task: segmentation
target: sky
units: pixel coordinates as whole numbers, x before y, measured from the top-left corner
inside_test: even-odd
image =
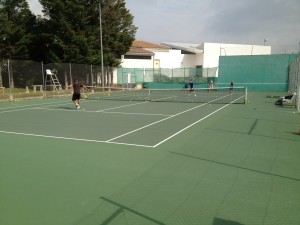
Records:
[[[300,0],[125,0],[127,8],[134,17],[134,25],[138,27],[136,35],[136,39],[158,44],[165,42],[185,43],[200,44],[204,42],[215,43],[241,44],[258,45],[267,45],[272,47],[272,54],[289,53],[298,53],[300,50]],[[27,0],[32,10],[36,14],[40,14],[41,7],[37,0]]]

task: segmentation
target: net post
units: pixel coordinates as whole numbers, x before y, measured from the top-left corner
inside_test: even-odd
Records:
[[[245,88],[245,97],[244,101],[246,102],[244,102],[246,105],[247,101],[247,85]]]

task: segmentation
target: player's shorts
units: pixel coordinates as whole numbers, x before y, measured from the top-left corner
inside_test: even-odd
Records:
[[[73,93],[72,100],[72,101],[79,100],[81,97],[81,95],[76,93],[74,95]]]

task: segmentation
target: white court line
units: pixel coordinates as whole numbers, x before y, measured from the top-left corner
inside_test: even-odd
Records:
[[[66,101],[62,101],[58,102],[54,102],[44,103],[36,104],[26,105],[20,106],[6,107],[1,107],[0,109],[6,109],[4,110],[8,109],[23,108],[29,107],[40,106],[47,105],[55,103],[59,103],[68,102]]]
[[[170,116],[172,115],[161,114],[157,114],[139,113],[134,113],[116,112],[106,112],[109,110],[117,109],[131,106],[136,105],[148,103],[149,102],[140,102],[138,103],[131,104],[115,107],[109,108],[101,110],[94,111],[88,110],[81,110],[63,109],[49,109],[45,107],[35,107],[35,109],[58,111],[69,111],[80,112],[97,113],[101,112],[102,113],[109,113],[122,114],[127,115],[125,114],[132,115],[137,115],[154,116],[162,116],[167,117],[165,116]],[[84,108],[83,105],[82,108]],[[57,104],[60,105],[62,104]]]
[[[160,116],[169,117],[173,115],[161,114],[156,114],[140,113],[133,113],[117,112],[103,112],[101,113],[112,114],[119,114],[123,115],[121,114],[127,115],[125,114],[134,115],[138,115],[153,116]]]
[[[0,113],[6,113],[15,112],[28,110],[41,109],[46,109],[44,110],[48,109],[45,107],[49,107],[54,105],[56,106],[61,105],[65,105],[65,103],[61,103],[63,104],[55,104],[43,106],[45,104],[40,104],[44,107],[39,107],[39,104],[34,105],[30,105],[34,107],[32,108],[31,108],[24,106],[20,107],[22,106],[18,107],[7,107],[10,108],[19,108],[21,109],[10,110],[4,111],[0,111]],[[2,109],[4,109],[3,107]]]
[[[6,131],[1,131],[0,129],[0,133],[11,134],[27,136],[41,137],[48,138],[59,139],[68,140],[83,141],[87,142],[104,143],[115,144],[124,145],[140,147],[144,147],[153,148],[153,146],[144,145],[134,144],[127,143],[111,142],[103,141],[88,139],[73,138],[67,137],[54,136],[46,135],[42,135],[27,133],[14,132]]]
[[[148,102],[140,102],[138,103],[130,104],[122,106],[115,107],[99,110],[96,111],[84,110],[86,112],[102,112],[114,109],[122,108],[131,106],[140,104],[144,104]],[[53,105],[48,105],[45,107],[39,107],[39,109],[46,109],[46,107],[57,106],[62,105],[66,105],[64,104],[51,104]],[[66,111],[69,109],[48,109],[51,110],[66,110]],[[82,110],[76,110],[79,111],[84,111]],[[84,106],[80,106],[83,108],[84,108]]]
[[[73,105],[75,104],[72,102],[67,101],[69,102],[61,102],[61,104],[56,104],[58,103],[53,104],[45,105],[47,106],[35,107],[36,108],[44,108],[42,107],[46,108],[54,106],[67,105],[65,104],[70,105],[72,104]]]
[[[223,98],[227,96],[222,96],[222,97],[206,103],[199,105],[189,109],[173,115],[163,119],[157,121],[149,124],[145,126],[139,128],[126,133],[108,140],[106,141],[108,142],[130,134],[138,131],[153,125],[169,119],[177,116],[187,112],[203,106],[211,103],[218,100]],[[231,104],[229,103],[217,110],[210,114],[208,115],[211,115],[223,108]],[[245,97],[243,96],[241,96],[241,97],[231,102],[232,103],[233,103],[241,98]],[[173,135],[166,139],[169,139],[176,135]],[[154,145],[157,146],[158,146],[158,144]],[[204,117],[207,118],[208,116]],[[202,120],[200,119],[201,120],[197,122],[199,122]],[[203,121],[203,118],[202,119]]]
[[[160,145],[170,139],[174,137],[187,129],[200,122],[214,114],[220,110],[230,105],[228,104],[216,110],[204,117],[195,122],[184,128],[172,135],[160,142],[153,146],[154,148]]]
[[[232,103],[233,103],[241,98],[245,97],[243,96],[233,101],[214,111],[206,116],[191,124],[184,128],[172,135],[165,139],[153,146],[153,148],[154,148],[160,145],[168,140],[172,138],[189,128],[202,121],[206,119],[212,115],[228,106]]]
[[[135,103],[122,106],[114,107],[106,109],[96,111],[99,112],[108,111],[109,110],[122,108],[131,106],[136,105],[148,103],[149,102],[138,102],[140,103]]]
[[[209,103],[205,103],[200,105],[189,109],[173,115],[163,119],[157,121],[147,125],[134,130],[121,135],[108,140],[106,141],[110,142],[111,141],[127,135],[143,129],[153,125],[161,122],[174,117],[187,112],[197,108],[200,107],[204,106],[205,105]]]
[[[0,133],[12,134],[19,135],[30,136],[41,137],[58,139],[69,140],[84,141],[88,142],[105,143],[123,145],[142,147],[154,148],[165,142],[175,136],[192,126],[200,122],[209,117],[215,113],[226,107],[230,105],[230,103],[220,108],[215,111],[184,128],[172,135],[160,142],[153,146],[136,144],[127,143],[115,142],[111,141],[124,136],[125,136],[129,134],[145,128],[155,124],[174,117],[194,109],[201,107],[217,100],[213,100],[213,101],[206,103],[200,105],[181,112],[150,124],[127,133],[111,139],[104,141],[85,139],[73,138],[56,136],[42,135],[25,133],[15,132],[5,131],[1,131],[0,129]],[[231,102],[232,103],[233,103],[241,98],[245,97],[241,95],[241,97]],[[13,110],[16,111],[20,111],[18,110]],[[23,109],[21,110],[25,110],[27,109]]]
[[[22,111],[28,110],[32,110],[35,108],[24,108],[26,109],[21,109],[11,110],[5,111],[1,111],[0,114],[3,113],[17,112]]]
[[[83,110],[61,109],[52,109],[40,107],[36,107],[32,109],[35,109],[51,111],[66,111],[79,112],[96,113],[112,114],[129,115],[136,115],[153,116],[162,116],[167,117],[172,115],[160,114],[156,114],[140,113],[134,113],[118,112],[107,112],[103,110],[104,111],[98,111],[100,110],[95,111],[87,110]]]

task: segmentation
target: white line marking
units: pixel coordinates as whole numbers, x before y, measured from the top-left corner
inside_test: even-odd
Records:
[[[230,103],[225,105],[209,114],[206,116],[191,124],[184,128],[172,135],[165,139],[153,146],[154,148],[160,145],[170,139],[179,134],[187,129],[200,122],[214,114],[219,111],[230,105],[232,103],[233,103],[241,98],[245,97],[243,96],[241,96],[241,97],[235,100]]]
[[[48,138],[58,139],[69,140],[82,141],[89,142],[102,143],[115,144],[124,145],[140,147],[144,147],[153,148],[153,146],[143,145],[135,144],[125,143],[113,142],[103,141],[88,139],[75,138],[65,137],[56,136],[46,135],[42,135],[26,133],[15,132],[5,131],[1,131],[0,129],[0,133],[11,134],[27,136],[41,137]]]
[[[2,131],[0,129],[0,133],[12,134],[19,135],[30,136],[41,137],[58,139],[69,140],[84,141],[88,142],[105,143],[124,145],[142,147],[154,148],[165,142],[180,133],[192,126],[209,117],[215,113],[226,107],[230,105],[229,103],[213,112],[190,125],[170,136],[157,144],[153,146],[134,144],[127,143],[113,142],[111,141],[124,136],[125,136],[129,134],[145,128],[151,126],[155,124],[174,117],[192,110],[201,107],[210,103],[219,100],[217,99],[212,101],[211,101],[194,107],[176,114],[155,122],[129,132],[114,138],[104,141],[85,139],[74,138],[64,137],[46,135],[42,135],[25,133],[16,132]],[[11,111],[11,112],[32,109],[30,108],[26,108],[28,109],[12,110]],[[237,99],[231,102],[232,103],[233,103],[241,98],[245,97],[243,96],[242,96]],[[224,96],[220,98],[224,98],[226,96]],[[45,109],[48,110],[52,110],[50,109]],[[6,111],[6,112],[10,112],[10,111]],[[140,104],[142,103],[137,103]],[[35,108],[38,109],[40,108]]]
[[[162,116],[167,117],[172,115],[160,114],[156,114],[140,113],[134,113],[118,112],[111,112],[101,111],[97,110],[97,111],[86,110],[82,110],[68,109],[52,109],[40,107],[36,107],[32,109],[36,109],[40,110],[57,111],[66,111],[79,112],[96,113],[114,114],[127,115],[136,115],[153,116]]]
[[[107,140],[108,142],[119,138],[135,132],[145,128],[153,125],[163,121],[174,117],[184,113],[192,110],[196,108],[201,107],[209,103],[205,103],[205,104],[200,105],[189,109],[173,115],[163,119],[157,121],[147,125],[134,130],[121,135],[108,140]]]
[[[173,115],[160,114],[156,114],[140,113],[134,113],[118,112],[103,112],[101,113],[112,114],[119,114],[124,115],[122,114],[127,115],[125,114],[134,115],[138,115],[153,116],[160,116],[169,117]]]
[[[16,112],[20,111],[31,110],[35,108],[26,108],[24,109],[18,109],[14,110],[2,111],[0,113],[5,113]]]
[[[160,145],[170,139],[179,134],[187,129],[200,122],[214,114],[220,110],[230,105],[228,104],[218,109],[204,117],[195,122],[184,128],[172,135],[160,142],[153,146],[154,148]]]
[[[46,103],[36,104],[26,105],[20,106],[6,107],[1,107],[0,109],[6,109],[4,110],[8,109],[21,108],[32,107],[36,106],[47,105],[55,103],[63,103],[68,101],[60,101],[58,102],[52,102]]]
[[[111,139],[107,140],[108,142],[122,137],[138,131],[153,125],[161,122],[174,117],[182,114],[195,109],[211,103],[215,101],[219,101],[218,100],[226,97],[228,96],[223,96],[217,99],[215,99],[211,101],[194,107],[189,109],[173,115],[163,119],[157,121],[147,125],[131,131],[124,134],[118,136]],[[232,102],[232,103],[238,100],[239,98],[233,101]],[[245,96],[241,96],[240,98],[244,97]]]
[[[71,112],[69,111],[74,112],[85,112],[83,110],[79,110],[73,109],[69,108],[71,109],[55,109],[40,107],[36,107],[32,109],[42,110],[53,111],[66,111]]]
[[[140,102],[138,103],[130,104],[122,106],[114,107],[106,109],[95,111],[97,112],[101,112],[110,110],[115,109],[117,109],[127,107],[135,105],[144,104],[148,102]]]

